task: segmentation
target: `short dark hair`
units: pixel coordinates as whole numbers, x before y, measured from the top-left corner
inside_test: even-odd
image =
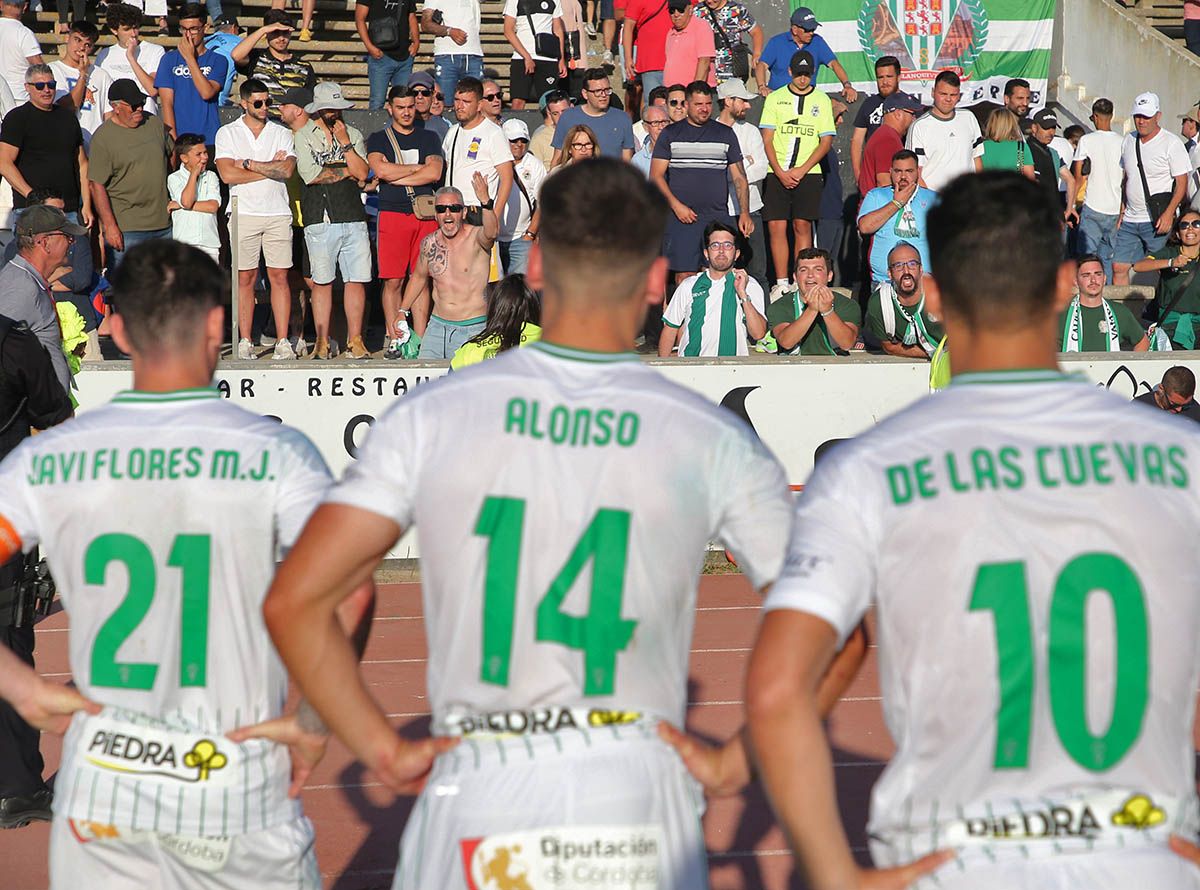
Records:
[[[687,88],[684,84],[677,83],[665,87],[668,96],[672,93],[681,92],[686,94]]]
[[[926,228],[931,262],[946,312],[956,314],[970,326],[1020,326],[1024,320],[1052,313],[1062,252],[1061,237],[1063,217],[1055,193],[1012,171],[986,171],[956,178],[940,192],[939,201],[929,211]]]
[[[386,100],[390,103],[393,99],[414,98],[407,85],[394,85],[389,89]]]
[[[1109,99],[1103,97],[1094,101],[1091,108],[1092,114],[1098,116],[1111,117],[1114,112],[1114,107],[1113,102]]]
[[[919,165],[919,159],[915,152],[909,149],[901,149],[894,154],[891,160],[891,163],[904,160],[912,160]]]
[[[242,100],[248,100],[252,94],[269,93],[269,89],[263,81],[255,78],[247,78],[241,85],[239,89],[239,95]]]
[[[215,261],[198,248],[169,238],[145,241],[130,248],[111,277],[111,302],[115,311],[121,315],[132,346],[139,352],[173,351],[199,334],[201,320],[212,308],[223,305],[228,298],[228,277]]]
[[[901,64],[897,57],[889,55],[878,57],[874,64],[874,69],[877,74],[882,68],[893,67],[898,75],[902,70]]]
[[[99,38],[99,31],[95,24],[86,20],[77,20],[72,22],[69,29],[69,33],[73,34],[77,34],[86,39],[90,39],[94,44]]]
[[[702,238],[702,246],[707,247],[711,236],[717,232],[724,232],[733,236],[736,244],[739,239],[739,233],[731,226],[723,222],[714,220],[705,227]]]
[[[195,3],[186,3],[181,9],[178,15],[178,21],[194,19],[205,23],[208,19],[207,8],[203,4]]]
[[[583,77],[583,84],[585,88],[590,88],[589,84],[596,81],[609,79],[609,75],[605,68],[601,67],[593,67],[585,70]]]
[[[61,190],[50,186],[32,188],[25,198],[26,206],[31,206],[43,204],[52,199],[65,200]]]
[[[1094,262],[1103,266],[1103,261],[1099,256],[1093,253],[1091,253],[1078,257],[1076,261],[1077,268],[1082,268],[1083,265]]]
[[[645,104],[648,106],[653,104],[658,99],[666,100],[669,94],[668,87],[660,85],[652,90],[647,95]]]
[[[629,299],[658,255],[666,226],[668,209],[664,196],[631,164],[617,159],[601,157],[567,165],[545,182],[540,193],[541,225],[540,243],[547,289],[560,294],[576,294],[594,299],[607,295],[615,301]]]
[[[468,76],[460,79],[454,89],[454,94],[472,95],[478,99],[482,99],[483,93],[483,88],[482,81],[474,77]]]
[[[686,86],[685,93],[686,98],[690,98],[696,95],[705,95],[711,97],[715,94],[715,90],[705,81],[701,80],[697,80],[690,83]]]
[[[1021,88],[1030,89],[1030,84],[1028,80],[1021,78],[1014,78],[1007,81],[1004,88],[1004,97],[1010,97],[1017,88]]]
[[[285,9],[268,9],[264,14],[263,19],[263,25],[268,26],[274,24],[286,24],[290,28],[294,29],[295,25],[295,20],[286,10]],[[278,36],[273,33],[272,36]]]
[[[1194,373],[1188,368],[1184,366],[1173,366],[1164,373],[1161,383],[1164,389],[1175,394],[1180,395],[1190,400],[1195,395],[1196,381]]]
[[[934,83],[935,87],[944,83],[952,86],[956,88],[961,88],[961,79],[957,73],[949,69],[944,69],[936,77]]]
[[[828,272],[833,270],[831,254],[828,251],[821,248],[813,247],[804,248],[797,252],[795,260],[794,267],[798,267],[800,260],[821,259],[824,263],[825,267]]]
[[[181,158],[191,149],[198,145],[206,145],[206,140],[202,134],[190,133],[182,133],[175,142],[175,154],[177,160]]]
[[[106,25],[114,34],[119,27],[127,27],[140,28],[143,17],[142,9],[126,3],[117,3],[108,5],[106,16]]]
[[[1079,125],[1069,125],[1063,132],[1063,137],[1069,141],[1073,138],[1081,137],[1086,134],[1087,130],[1083,127]]]

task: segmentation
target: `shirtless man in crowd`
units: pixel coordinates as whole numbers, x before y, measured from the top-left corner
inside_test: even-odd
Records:
[[[422,339],[419,355],[420,359],[450,359],[461,345],[484,329],[486,322],[485,289],[489,278],[492,247],[498,234],[498,220],[489,196],[487,180],[477,172],[471,182],[482,209],[482,226],[468,225],[465,220],[466,211],[463,196],[458,189],[445,187],[435,193],[437,230],[425,237],[413,272],[408,282],[400,308],[401,316],[397,323],[398,339],[403,344],[410,336],[406,315],[432,279],[433,311]]]

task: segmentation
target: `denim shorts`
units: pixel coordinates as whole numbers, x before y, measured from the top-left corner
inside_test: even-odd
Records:
[[[1130,265],[1161,249],[1167,241],[1167,235],[1157,233],[1153,222],[1135,222],[1123,221],[1114,238],[1113,262]]]
[[[344,282],[368,283],[372,278],[370,241],[366,222],[350,222],[346,223],[311,223],[304,226],[305,243],[308,250],[313,282],[318,285],[326,285],[333,282],[339,268]]]
[[[426,330],[421,342],[419,359],[452,359],[457,349],[470,339],[483,331],[486,326],[486,315],[460,321],[451,321],[443,319],[435,314],[430,317]]]

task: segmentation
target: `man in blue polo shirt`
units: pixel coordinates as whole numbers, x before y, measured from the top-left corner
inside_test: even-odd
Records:
[[[799,50],[805,50],[811,53],[817,70],[823,65],[829,67],[843,85],[843,94],[847,103],[855,103],[858,95],[836,55],[825,40],[816,33],[819,23],[811,9],[799,6],[791,15],[789,31],[775,35],[767,43],[759,60],[757,70],[760,95],[765,95],[790,83],[792,78],[789,67],[793,55]]]
[[[174,139],[183,133],[195,133],[203,136],[207,145],[214,145],[216,132],[219,127],[218,99],[228,71],[228,59],[204,44],[207,15],[204,5],[189,3],[181,10],[179,18],[180,37],[178,48],[165,54],[157,70],[154,85],[159,91],[159,101],[162,119]]]

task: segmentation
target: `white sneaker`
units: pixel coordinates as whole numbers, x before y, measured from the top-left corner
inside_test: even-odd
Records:
[[[256,360],[258,357],[249,338],[240,338],[237,349],[237,359],[245,361]]]
[[[263,333],[260,337],[259,345],[263,347],[274,347],[278,341],[275,337],[271,337]]]
[[[597,31],[595,25],[589,20],[585,25],[585,31],[589,39],[597,39]]]
[[[779,283],[772,287],[769,293],[768,303],[772,303],[784,296],[786,294],[792,292],[795,288],[789,283]]]
[[[295,355],[298,357],[306,356],[308,353],[308,347],[304,337],[297,337],[295,340],[295,344],[293,348]]]
[[[287,339],[278,339],[275,345],[272,357],[273,360],[291,360],[296,358],[296,353]]]
[[[602,56],[603,63],[606,65],[614,65],[614,56],[612,52],[608,50],[605,50]]]

